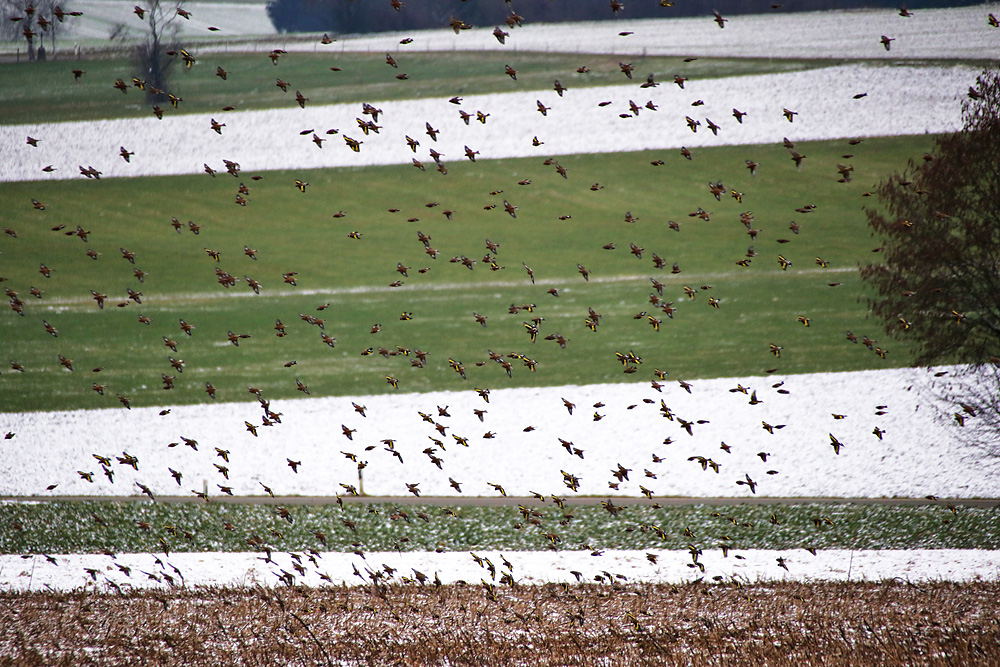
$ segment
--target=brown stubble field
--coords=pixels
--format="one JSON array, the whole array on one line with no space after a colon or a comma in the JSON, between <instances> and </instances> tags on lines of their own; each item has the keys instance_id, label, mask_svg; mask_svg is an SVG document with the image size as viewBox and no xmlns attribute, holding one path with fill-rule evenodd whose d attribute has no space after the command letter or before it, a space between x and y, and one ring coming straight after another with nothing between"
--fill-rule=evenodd
<instances>
[{"instance_id":1,"label":"brown stubble field","mask_svg":"<svg viewBox=\"0 0 1000 667\"><path fill-rule=\"evenodd\" d=\"M1000 597L1000 582L909 582L898 579L884 582L768 582L742 586L732 582L697 582L673 586L610 581L574 585L500 586L402 583L320 588L303 587L171 590L0 594L0 665L379 665L806 665L1000 665L1000 624L993 602Z\"/></svg>"}]
</instances>

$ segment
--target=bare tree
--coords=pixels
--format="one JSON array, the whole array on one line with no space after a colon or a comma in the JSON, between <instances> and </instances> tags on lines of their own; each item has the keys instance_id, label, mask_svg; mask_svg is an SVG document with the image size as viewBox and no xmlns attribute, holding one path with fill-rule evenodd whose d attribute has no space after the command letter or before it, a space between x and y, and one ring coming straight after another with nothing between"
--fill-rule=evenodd
<instances>
[{"instance_id":1,"label":"bare tree","mask_svg":"<svg viewBox=\"0 0 1000 667\"><path fill-rule=\"evenodd\" d=\"M179 30L178 20L182 18L179 10L183 10L183 0L142 0L135 12L148 28L145 39L136 49L135 61L138 70L137 77L145 82L145 88L148 103L159 102L167 99L168 83L170 72L176 61L176 54L182 51L177 37Z\"/></svg>"},{"instance_id":2,"label":"bare tree","mask_svg":"<svg viewBox=\"0 0 1000 667\"><path fill-rule=\"evenodd\" d=\"M25 38L29 62L40 56L38 49L43 46L46 36L50 39L49 57L54 56L56 47L56 38L65 21L82 14L77 11L68 11L63 6L69 3L58 0L0 0L0 39L10 39Z\"/></svg>"},{"instance_id":3,"label":"bare tree","mask_svg":"<svg viewBox=\"0 0 1000 667\"><path fill-rule=\"evenodd\" d=\"M914 341L918 366L947 363L969 364L967 372L949 371L949 375L935 383L947 405L946 416L967 427L977 424L975 439L994 442L1000 451L1000 296L1000 71L984 70L962 105L963 126L961 131L939 137L932 152L910 162L906 172L888 177L878 187L879 208L866 211L873 236L882 240L881 262L862 267L861 275L875 294L869 301L872 313L883 320L888 334Z\"/></svg>"},{"instance_id":4,"label":"bare tree","mask_svg":"<svg viewBox=\"0 0 1000 667\"><path fill-rule=\"evenodd\" d=\"M970 365L956 366L941 370L934 374L930 383L930 393L936 400L936 418L940 423L951 425L953 435L961 442L984 449L993 456L1000 457L1000 382L1000 367L993 363L979 366Z\"/></svg>"}]
</instances>

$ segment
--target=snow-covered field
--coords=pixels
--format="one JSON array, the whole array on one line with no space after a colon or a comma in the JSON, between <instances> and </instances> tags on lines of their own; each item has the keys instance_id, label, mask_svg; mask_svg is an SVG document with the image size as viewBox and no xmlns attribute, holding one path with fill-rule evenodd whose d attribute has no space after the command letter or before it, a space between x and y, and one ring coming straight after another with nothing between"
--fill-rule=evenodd
<instances>
[{"instance_id":1,"label":"snow-covered field","mask_svg":"<svg viewBox=\"0 0 1000 667\"><path fill-rule=\"evenodd\" d=\"M883 497L1000 497L1000 461L965 443L937 419L933 396L926 390L927 370L893 370L692 381L690 394L672 379L656 390L648 383L494 390L487 403L474 391L299 399L273 402L270 409L281 414L281 423L249 434L244 421L259 423L261 409L257 402L178 406L162 417L156 408L0 414L0 432L15 432L0 459L0 495L138 495L137 481L161 495L188 495L207 486L210 495L219 495L217 484L229 486L236 495L263 495L263 483L279 495L332 496L346 491L339 484L359 485L357 466L343 452L367 461L362 490L371 495L407 496L407 483L417 483L424 496L457 496L448 479L459 481L463 496L496 496L489 483L501 484L510 496L528 496L532 492L572 494L563 484L562 470L580 477L579 494L640 497L642 486L662 496ZM115 481L109 484L93 454L122 457L123 451L138 458L138 470L114 463ZM229 481L218 475L216 447L229 451ZM627 481L617 482L611 473L620 464L633 471ZM719 463L720 471L702 470L698 455ZM181 486L170 476L169 467L185 473ZM429 447L442 462L440 470L423 451ZM443 434L420 416L421 411L446 429ZM583 452L582 458L567 451L560 438ZM736 482L748 476L758 484L754 490ZM403 464L382 442L391 438ZM78 471L95 472L93 484L81 478ZM183 444L181 437L197 440L197 450ZM296 473L287 464L287 459L303 463ZM352 403L367 407L365 417L355 411ZM835 453L831 435L844 445ZM571 416L563 398L576 405ZM690 436L680 420L692 422ZM486 410L481 422L473 410ZM354 429L348 440L342 428ZM761 403L750 405L753 392Z\"/></svg>"},{"instance_id":2,"label":"snow-covered field","mask_svg":"<svg viewBox=\"0 0 1000 667\"><path fill-rule=\"evenodd\" d=\"M997 30L990 27L986 16L997 11L994 4L917 11L905 18L892 9L727 15L726 27L720 30L711 15L674 18L671 9L665 8L660 19L628 19L627 8L619 21L558 24L533 23L529 12L523 27L512 29L502 45L492 35L495 26L478 26L455 35L450 29L340 37L331 44L289 42L274 30L263 2L186 2L183 7L191 13L190 19L176 21L181 38L220 38L270 36L285 50L398 52L405 50L477 50L633 54L759 58L855 58L889 60L902 59L960 58L977 59L995 57L998 46ZM105 40L119 23L138 36L145 26L133 13L131 4L114 0L74 0L72 10L83 12L83 16L69 19L61 25L60 39L64 45L80 41ZM887 51L880 42L882 34L894 39ZM211 48L232 50L241 46L230 44ZM399 43L404 37L414 40L402 49ZM261 49L261 45L250 42L242 48Z\"/></svg>"},{"instance_id":3,"label":"snow-covered field","mask_svg":"<svg viewBox=\"0 0 1000 667\"><path fill-rule=\"evenodd\" d=\"M272 35L276 32L266 12L266 4L262 2L184 2L183 7L192 15L186 20L174 20L181 39L195 37L222 37L262 35ZM133 13L135 4L118 0L74 0L65 7L66 11L82 11L84 16L67 18L60 26L59 38L63 49L81 41L85 43L97 40L107 40L118 25L122 25L135 37L148 30L148 26ZM209 27L216 27L219 31L208 31ZM23 39L19 45L23 48Z\"/></svg>"},{"instance_id":4,"label":"snow-covered field","mask_svg":"<svg viewBox=\"0 0 1000 667\"><path fill-rule=\"evenodd\" d=\"M456 35L449 29L412 33L392 33L343 39L325 47L310 45L289 45L287 49L369 51L398 53L407 50L475 50L634 54L753 58L839 58L888 60L903 59L961 58L978 59L996 57L1000 46L1000 30L990 27L987 14L998 12L995 3L976 6L917 10L909 18L892 9L729 15L724 29L720 29L711 16L670 18L670 10L665 8L662 19L628 20L558 24L532 24L529 18L523 27L512 29L502 46L492 35L494 26L477 27ZM887 51L880 41L882 34L894 40ZM414 41L402 48L398 41L409 36Z\"/></svg>"},{"instance_id":5,"label":"snow-covered field","mask_svg":"<svg viewBox=\"0 0 1000 667\"><path fill-rule=\"evenodd\" d=\"M272 563L264 562L262 553L176 553L166 558L152 554L118 554L114 559L100 554L55 556L56 564L41 556L0 555L0 590L65 590L88 587L104 590L109 581L123 587L145 588L169 586L165 573L177 586L224 585L233 586L274 585L282 572L294 572L289 555L274 553ZM814 556L802 549L785 551L749 550L729 553L725 558L719 550L706 551L699 559L708 575L748 583L778 580L805 581L877 581L890 579L947 581L994 580L1000 578L1000 552L975 550L885 550L871 551L821 550ZM513 565L512 575L521 585L555 582L576 583L576 571L586 583L603 573L626 576L628 582L679 583L706 576L688 566L692 561L688 551L607 551L596 557L587 551L529 552L475 552L499 566L505 558ZM319 574L328 575L332 585L357 585L370 581L368 571L380 570L384 564L411 578L414 569L446 584L461 581L477 583L488 575L469 553L371 552L363 559L351 553L320 553L317 566L295 581L307 585L325 585ZM650 563L646 554L657 555L657 563ZM779 557L784 560L787 570L776 564Z\"/></svg>"},{"instance_id":6,"label":"snow-covered field","mask_svg":"<svg viewBox=\"0 0 1000 667\"><path fill-rule=\"evenodd\" d=\"M243 421L260 419L257 403L179 406L162 416L154 409L0 415L0 431L15 434L0 446L0 495L133 495L138 481L160 494L218 493L217 448L231 451L230 481L234 494L261 494L263 482L279 494L332 495L359 483L356 467L342 451L366 460L364 492L403 496L412 482L426 495L456 495L447 478L459 481L464 495L492 495L491 483L501 484L510 495L570 490L563 488L563 470L580 478L580 494L637 496L642 485L659 495L748 497L752 478L759 496L903 496L999 497L1000 467L981 450L961 444L935 417L925 371L887 371L693 381L690 394L672 378L658 391L647 383L493 391L488 404L474 392L308 399L274 403L282 423L250 435ZM250 170L410 162L403 135L422 136L424 122L433 120L442 137L434 147L457 162L466 143L484 158L766 142L949 131L958 127L960 98L975 79L975 68L850 65L799 73L689 82L683 91L667 81L657 88L639 89L638 84L575 90L569 77L565 99L550 91L465 97L461 109L491 113L487 124L462 124L456 107L443 99L372 103L383 109L381 134L366 137L359 153L350 152L336 135L319 150L298 129L352 128L360 105L232 113L221 136L210 131L207 117L198 115L102 122L0 126L0 181L77 177L77 164L92 164L109 176L192 173L230 158ZM739 17L720 30L708 19L627 23L635 35L617 37L625 23L517 29L510 49L676 53L707 56L975 58L998 54L1000 32L984 25L989 5L973 8L923 11L907 20L890 11ZM816 557L745 551L746 561L705 554L714 571L748 578L888 578L998 578L998 552L822 552ZM601 558L564 552L517 555L517 576L529 581L570 580L569 570L622 572L637 579L678 581L691 576L686 553L666 554L655 567L641 553L607 553ZM82 567L98 567L116 582L123 577L106 556L59 556L58 568L39 557L4 556L0 558L0 587L75 587L90 581ZM174 554L187 583L237 583L270 578L275 569L247 554ZM456 554L388 554L401 566L475 580L482 572ZM487 48L490 32L434 32L415 35L414 48ZM107 482L92 454L114 457L126 452L138 458L138 471L114 463L115 484ZM683 121L695 99L705 99L696 116L722 125L717 138L704 128L692 135ZM357 557L327 554L323 561L334 580L355 580L348 569ZM390 36L331 46L389 51ZM119 556L156 575L152 554ZM622 119L630 99L660 106ZM617 464L631 469L631 479L609 489ZM136 152L129 165L116 157L123 143ZM890 54L877 42L881 33L896 37ZM749 113L741 126L730 116L733 106ZM403 467L382 441L388 438L407 463ZM429 446L443 462L439 470L422 451ZM545 118L536 113L536 98L553 108ZM182 486L175 484L168 468L186 471ZM44 140L38 149L23 145L28 134ZM799 112L791 125L781 115L782 107ZM442 434L418 412L427 413L447 431ZM778 555L788 558L789 572L775 566ZM720 465L702 470L699 455ZM50 177L39 170L48 163L59 169ZM197 451L183 444L182 437L198 440ZM85 482L78 472L94 472L94 483ZM355 411L351 402L366 406L367 417ZM285 461L303 462L296 474ZM341 427L358 429L347 439ZM563 398L577 405L570 415ZM762 403L749 405L753 390ZM545 146L530 146L535 134Z\"/></svg>"},{"instance_id":7,"label":"snow-covered field","mask_svg":"<svg viewBox=\"0 0 1000 667\"><path fill-rule=\"evenodd\" d=\"M574 89L572 78L563 81L568 90L561 98L552 90L465 96L460 107L443 98L373 102L381 110L379 134L362 135L355 120L363 115L360 103L299 108L290 97L290 108L232 113L175 115L100 121L0 126L0 143L11 158L0 163L0 181L80 178L78 165L94 165L106 177L202 173L206 165L225 173L224 159L238 162L245 171L397 164L408 164L413 157L431 164L430 147L443 154L444 163L466 162L464 145L479 152L478 159L608 152L740 144L780 143L785 136L795 141L946 132L960 127L960 100L980 71L970 67L895 67L850 65L793 73L688 81L683 90L668 81L655 88L639 89L639 81L628 85ZM486 123L462 123L460 108L474 115L478 109L490 114ZM322 149L312 143L312 134L300 135L308 127L327 140ZM362 140L360 152L352 152L340 134ZM687 127L685 116L697 118L703 126L695 134ZM436 143L425 135L428 121L441 132ZM404 141L407 134L423 143L415 154ZM227 125L220 135L210 130L211 117ZM127 163L117 155L122 145L135 153ZM740 124L731 116L734 107L749 114ZM785 108L799 112L791 124L781 115ZM706 118L720 126L717 136L707 130ZM24 136L42 139L37 148L26 144ZM551 109L543 116L537 112L538 100ZM630 100L641 108L636 116L629 113ZM328 129L339 129L340 135L324 135ZM56 171L43 173L45 165L55 165ZM658 107L655 111L644 107L648 100ZM544 145L532 146L535 135ZM700 98L705 105L691 107Z\"/></svg>"}]
</instances>

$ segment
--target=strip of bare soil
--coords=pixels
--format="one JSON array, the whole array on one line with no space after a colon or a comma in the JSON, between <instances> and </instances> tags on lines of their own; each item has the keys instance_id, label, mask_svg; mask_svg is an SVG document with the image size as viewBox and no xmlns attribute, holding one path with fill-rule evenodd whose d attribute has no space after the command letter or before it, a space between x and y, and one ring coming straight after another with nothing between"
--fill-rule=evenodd
<instances>
[{"instance_id":1,"label":"strip of bare soil","mask_svg":"<svg viewBox=\"0 0 1000 667\"><path fill-rule=\"evenodd\" d=\"M199 665L638 665L687 664L700 665L893 665L1000 664L1000 625L992 602L1000 598L1000 582L937 582L914 584L898 580L864 583L770 583L704 582L682 585L636 585L614 579L571 586L515 586L484 584L371 584L363 587L207 589L139 592L2 593L0 601L0 665L122 665L126 664Z\"/></svg>"}]
</instances>

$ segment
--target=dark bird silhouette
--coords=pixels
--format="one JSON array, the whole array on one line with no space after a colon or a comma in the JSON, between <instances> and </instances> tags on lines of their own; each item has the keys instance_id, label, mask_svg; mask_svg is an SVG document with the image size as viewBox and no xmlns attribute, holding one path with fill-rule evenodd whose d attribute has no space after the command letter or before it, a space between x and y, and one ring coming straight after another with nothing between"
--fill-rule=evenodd
<instances>
[{"instance_id":1,"label":"dark bird silhouette","mask_svg":"<svg viewBox=\"0 0 1000 667\"><path fill-rule=\"evenodd\" d=\"M738 485L744 485L748 486L754 495L757 484L755 481L750 478L748 474L745 474L745 480L739 480L735 483Z\"/></svg>"}]
</instances>

